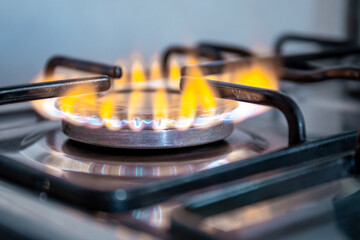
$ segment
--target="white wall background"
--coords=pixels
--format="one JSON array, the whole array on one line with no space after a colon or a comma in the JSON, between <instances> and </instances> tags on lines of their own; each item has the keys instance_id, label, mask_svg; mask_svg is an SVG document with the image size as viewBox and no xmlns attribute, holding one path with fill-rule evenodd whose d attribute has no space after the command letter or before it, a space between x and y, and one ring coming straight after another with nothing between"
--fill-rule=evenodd
<instances>
[{"instance_id":1,"label":"white wall background","mask_svg":"<svg viewBox=\"0 0 360 240\"><path fill-rule=\"evenodd\" d=\"M49 57L55 54L60 54L100 61L111 62L120 57L125 58L129 56L134 49L140 50L147 58L171 44L180 43L185 43L189 44L201 40L221 41L256 48L260 47L270 49L276 37L285 32L313 33L326 36L342 37L344 33L344 24L345 0L183 0L179 1L159 0L51 0L0 0L0 85L6 85L29 82L35 74L39 72Z\"/></svg>"}]
</instances>

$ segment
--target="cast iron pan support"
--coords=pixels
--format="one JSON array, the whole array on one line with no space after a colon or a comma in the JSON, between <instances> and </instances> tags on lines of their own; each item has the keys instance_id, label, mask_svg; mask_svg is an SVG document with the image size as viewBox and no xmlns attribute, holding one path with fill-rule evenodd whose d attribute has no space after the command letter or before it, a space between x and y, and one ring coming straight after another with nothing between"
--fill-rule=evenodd
<instances>
[{"instance_id":1,"label":"cast iron pan support","mask_svg":"<svg viewBox=\"0 0 360 240\"><path fill-rule=\"evenodd\" d=\"M212 60L219 60L223 59L222 54L217 51L215 51L212 49L193 47L176 46L172 46L165 50L163 54L162 53L161 64L161 68L163 71L163 76L168 76L169 72L169 68L170 58L174 55L192 56L199 57L203 57L208 58Z\"/></svg>"},{"instance_id":2,"label":"cast iron pan support","mask_svg":"<svg viewBox=\"0 0 360 240\"><path fill-rule=\"evenodd\" d=\"M358 131L356 144L355 148L356 150L354 156L354 160L355 158L354 164L352 168L352 173L356 174L360 174L360 128Z\"/></svg>"},{"instance_id":3,"label":"cast iron pan support","mask_svg":"<svg viewBox=\"0 0 360 240\"><path fill-rule=\"evenodd\" d=\"M203 49L212 49L213 51L217 51L219 55L223 55L223 53L231 53L236 55L239 57L250 57L254 55L250 50L246 49L247 48L231 45L227 44L223 44L206 42L202 42L198 43L198 48Z\"/></svg>"},{"instance_id":4,"label":"cast iron pan support","mask_svg":"<svg viewBox=\"0 0 360 240\"><path fill-rule=\"evenodd\" d=\"M205 42L201 42L193 47L173 46L165 50L165 51L162 55L161 61L164 76L168 76L170 59L174 55L193 56L198 57L202 57L207 58L211 60L220 60L224 59L224 53L231 53L239 56L240 57L247 57L252 56L252 53L246 49L235 46L222 44L218 44Z\"/></svg>"},{"instance_id":5,"label":"cast iron pan support","mask_svg":"<svg viewBox=\"0 0 360 240\"><path fill-rule=\"evenodd\" d=\"M91 61L77 59L61 56L54 56L47 62L44 73L46 77L49 77L53 75L55 70L58 66L60 66L72 69L78 70L95 73L104 75L108 75L109 77L116 78L120 78L122 75L122 71L120 67L119 66L109 65L101 63L89 62Z\"/></svg>"},{"instance_id":6,"label":"cast iron pan support","mask_svg":"<svg viewBox=\"0 0 360 240\"><path fill-rule=\"evenodd\" d=\"M197 237L197 239L217 239L205 230L203 221L208 217L270 199L293 193L350 176L358 175L359 171L360 137L359 133L351 132L342 135L338 140L327 138L329 143L335 141L338 146L344 144L356 145L355 151L344 151L341 155L328 152L327 157L315 159L299 165L295 169L286 170L282 173L251 184L235 184L213 190L203 193L192 195L183 195L180 200L182 203L183 208L179 208L172 213L171 227L170 232L181 237ZM360 208L355 208L360 198L360 190L348 196L344 197L340 200L335 198L334 204L336 217L339 225L348 235L355 239L358 238L359 217ZM307 148L311 151L312 145L316 142L303 144L304 149Z\"/></svg>"},{"instance_id":7,"label":"cast iron pan support","mask_svg":"<svg viewBox=\"0 0 360 240\"><path fill-rule=\"evenodd\" d=\"M53 81L34 83L20 85L10 86L0 88L0 105L29 101L37 100L41 99L59 97L63 96L69 89L76 87L83 87L84 91L78 94L89 94L94 93L92 89L85 87L88 86L93 86L96 93L106 91L111 88L111 79L105 75L100 76L72 79L68 79Z\"/></svg>"},{"instance_id":8,"label":"cast iron pan support","mask_svg":"<svg viewBox=\"0 0 360 240\"><path fill-rule=\"evenodd\" d=\"M330 50L325 52L297 55L281 56L256 58L255 62L262 62L275 67L281 64L282 67L280 73L279 78L288 81L303 83L310 83L324 81L334 79L344 79L358 81L360 80L360 68L354 64L346 65L337 65L330 67L319 67L308 62L314 60L329 59L327 58L335 59L347 56L353 54L360 54L360 47L346 47L338 49ZM232 61L218 61L187 66L183 67L181 71L181 76L187 76L194 67L200 69L203 75L221 74L225 72L249 67L254 61L254 59L249 57L244 58Z\"/></svg>"},{"instance_id":9,"label":"cast iron pan support","mask_svg":"<svg viewBox=\"0 0 360 240\"><path fill-rule=\"evenodd\" d=\"M319 46L323 48L336 47L346 47L354 45L354 42L348 40L344 40L332 39L314 36L310 36L295 34L287 34L282 36L276 41L274 49L277 54L280 55L283 53L284 46L288 43L293 42L303 42L308 43Z\"/></svg>"},{"instance_id":10,"label":"cast iron pan support","mask_svg":"<svg viewBox=\"0 0 360 240\"><path fill-rule=\"evenodd\" d=\"M273 107L279 110L283 113L286 118L288 124L289 134L288 133L289 139L288 138L289 145L294 145L302 143L306 141L305 122L303 116L300 109L294 101L289 97L279 92L271 90L265 89L246 86L245 85L235 84L217 81L206 80L219 96L221 98L232 100L240 101ZM190 77L182 77L181 80L180 87L181 89L186 81L198 81L198 78Z\"/></svg>"}]
</instances>

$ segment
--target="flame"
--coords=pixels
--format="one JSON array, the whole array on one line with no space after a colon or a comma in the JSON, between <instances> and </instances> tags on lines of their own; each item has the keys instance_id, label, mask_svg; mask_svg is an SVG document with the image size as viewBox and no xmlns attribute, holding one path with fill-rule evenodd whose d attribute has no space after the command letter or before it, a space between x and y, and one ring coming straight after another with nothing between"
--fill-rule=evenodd
<instances>
[{"instance_id":1,"label":"flame","mask_svg":"<svg viewBox=\"0 0 360 240\"><path fill-rule=\"evenodd\" d=\"M215 98L216 96L210 87L207 83L202 74L200 68L193 68L189 74L189 75L197 78L196 81L185 82L183 92L181 98L179 120L177 127L180 129L185 129L191 126L194 122L196 115L197 111L199 111L200 118L206 117L208 121L202 122L202 127L207 125L212 121L210 121L216 112L216 102ZM189 62L194 62L191 58Z\"/></svg>"},{"instance_id":2,"label":"flame","mask_svg":"<svg viewBox=\"0 0 360 240\"><path fill-rule=\"evenodd\" d=\"M159 88L156 92L154 97L153 100L153 115L154 123L153 125L155 130L162 130L166 128L167 126L167 120L169 119L168 114L168 104L167 93L165 89L166 88Z\"/></svg>"},{"instance_id":3,"label":"flame","mask_svg":"<svg viewBox=\"0 0 360 240\"><path fill-rule=\"evenodd\" d=\"M59 107L61 111L64 115L65 119L74 123L75 124L89 124L89 126L94 127L101 125L100 121L95 117L97 113L97 94L86 94L92 92L96 92L93 85L85 85L87 86L75 87L67 91L63 98L59 98Z\"/></svg>"},{"instance_id":4,"label":"flame","mask_svg":"<svg viewBox=\"0 0 360 240\"><path fill-rule=\"evenodd\" d=\"M168 76L170 83L175 85L177 88L181 77L180 68L180 64L173 58L172 57L170 61L169 72L169 76Z\"/></svg>"},{"instance_id":5,"label":"flame","mask_svg":"<svg viewBox=\"0 0 360 240\"><path fill-rule=\"evenodd\" d=\"M262 63L258 62L253 62L248 68L236 70L233 74L231 81L235 83L255 87L265 88L275 90L279 89L277 78L275 72L270 69L269 67ZM249 118L269 110L269 108L263 106L250 104L242 102L239 102L237 108L229 113L225 120L226 121L234 122L238 122Z\"/></svg>"},{"instance_id":6,"label":"flame","mask_svg":"<svg viewBox=\"0 0 360 240\"><path fill-rule=\"evenodd\" d=\"M222 75L203 76L200 68L191 68L189 75L197 79L185 82L181 93L177 93L180 77L180 63L174 58L170 58L169 72L166 80L164 78L158 56L152 57L148 73L145 69L142 58L139 54L133 54L131 65L122 60L117 60L116 64L122 66L123 76L119 79L115 79L115 91L102 96L95 94L85 94L89 91L94 91L93 86L72 89L67 92L64 97L58 100L58 110L55 106L55 99L36 101L32 103L35 109L47 118L57 119L62 118L73 123L90 127L99 127L103 126L111 130L118 130L126 126L135 131L139 131L146 127L150 127L156 131L172 128L182 130L192 127L207 127L220 121L231 122L243 120L253 115L263 112L266 108L256 105L231 101L231 104L225 100L217 100L215 91L207 84L206 79L211 79L219 81L230 82L252 86L273 89L278 89L277 79L271 68L259 62L253 62L249 68L233 71L226 71ZM35 77L35 81L49 81L75 77L74 73L61 75L57 73L53 77L45 79L39 75ZM195 57L185 58L187 64L199 64L199 59Z\"/></svg>"},{"instance_id":7,"label":"flame","mask_svg":"<svg viewBox=\"0 0 360 240\"><path fill-rule=\"evenodd\" d=\"M259 63L253 63L249 69L243 69L235 71L234 78L236 83L254 87L266 88L276 90L279 88L278 84L277 79L274 73L267 68L266 66Z\"/></svg>"},{"instance_id":8,"label":"flame","mask_svg":"<svg viewBox=\"0 0 360 240\"><path fill-rule=\"evenodd\" d=\"M55 106L56 97L52 99L47 99L32 101L31 104L36 111L41 115L46 118L53 120L57 120L61 118L61 113ZM57 73L50 77L46 78L43 77L43 74L44 73L40 72L33 78L32 82L43 82L52 81L69 78L70 77L64 74L58 73Z\"/></svg>"},{"instance_id":9,"label":"flame","mask_svg":"<svg viewBox=\"0 0 360 240\"><path fill-rule=\"evenodd\" d=\"M120 89L123 85L123 84L128 82L129 80L128 72L127 67L126 61L121 59L117 59L115 62L116 67L117 66L120 66L122 71L122 75L121 78L113 80L114 85L114 89Z\"/></svg>"},{"instance_id":10,"label":"flame","mask_svg":"<svg viewBox=\"0 0 360 240\"><path fill-rule=\"evenodd\" d=\"M103 121L105 126L110 130L119 130L123 125L123 124L119 118L117 118L116 113L116 102L115 94L111 93L110 94L103 97L99 112L100 116Z\"/></svg>"},{"instance_id":11,"label":"flame","mask_svg":"<svg viewBox=\"0 0 360 240\"><path fill-rule=\"evenodd\" d=\"M171 89L176 89L176 91L179 87L180 77L181 79L180 65L176 59L175 58L171 58L170 60L168 78L168 87ZM179 100L174 98L177 96L172 95L169 96L169 101L172 102L176 102Z\"/></svg>"},{"instance_id":12,"label":"flame","mask_svg":"<svg viewBox=\"0 0 360 240\"><path fill-rule=\"evenodd\" d=\"M221 81L226 82L231 82L232 78L232 74L229 72L225 72L220 78Z\"/></svg>"},{"instance_id":13,"label":"flame","mask_svg":"<svg viewBox=\"0 0 360 240\"><path fill-rule=\"evenodd\" d=\"M199 88L198 94L200 97L200 103L202 106L204 111L208 114L213 115L216 107L215 96L214 92L212 91L210 87L206 82L205 80L201 79L200 79L197 84L198 84L198 90Z\"/></svg>"},{"instance_id":14,"label":"flame","mask_svg":"<svg viewBox=\"0 0 360 240\"><path fill-rule=\"evenodd\" d=\"M146 80L145 72L143 66L143 65L140 60L136 59L133 63L132 65L131 76L131 82L133 83L133 87L137 88L139 86L137 83L144 83ZM143 84L139 84L141 85Z\"/></svg>"},{"instance_id":15,"label":"flame","mask_svg":"<svg viewBox=\"0 0 360 240\"><path fill-rule=\"evenodd\" d=\"M130 129L131 127L134 131L138 131L141 130L144 126L142 119L137 116L136 115L138 109L142 107L144 103L143 94L141 91L142 87L143 88L146 81L146 77L143 65L139 59L135 59L132 65L131 78L131 82L133 90L133 92L131 92L128 107L128 118Z\"/></svg>"},{"instance_id":16,"label":"flame","mask_svg":"<svg viewBox=\"0 0 360 240\"><path fill-rule=\"evenodd\" d=\"M177 124L177 128L180 129L186 129L190 127L194 121L196 114L197 101L196 90L196 84L193 80L189 82L185 82L183 92L181 96L180 105L180 109L179 118Z\"/></svg>"},{"instance_id":17,"label":"flame","mask_svg":"<svg viewBox=\"0 0 360 240\"><path fill-rule=\"evenodd\" d=\"M215 98L215 94L214 93L210 87L206 82L200 69L201 68L194 68L189 72L190 76L192 76L196 78L198 78L199 79L192 84L197 84L192 89L196 91L199 105L202 106L203 110L208 114L213 114L216 106ZM192 58L190 58L189 62L197 62L197 60Z\"/></svg>"},{"instance_id":18,"label":"flame","mask_svg":"<svg viewBox=\"0 0 360 240\"><path fill-rule=\"evenodd\" d=\"M187 59L187 65L195 65L199 64L199 62L198 58L193 56L189 56ZM200 71L200 69L195 70L198 71Z\"/></svg>"},{"instance_id":19,"label":"flame","mask_svg":"<svg viewBox=\"0 0 360 240\"><path fill-rule=\"evenodd\" d=\"M150 72L150 79L153 80L157 80L162 79L162 77L161 68L159 60L157 56L156 56L152 58L153 60L151 61Z\"/></svg>"}]
</instances>

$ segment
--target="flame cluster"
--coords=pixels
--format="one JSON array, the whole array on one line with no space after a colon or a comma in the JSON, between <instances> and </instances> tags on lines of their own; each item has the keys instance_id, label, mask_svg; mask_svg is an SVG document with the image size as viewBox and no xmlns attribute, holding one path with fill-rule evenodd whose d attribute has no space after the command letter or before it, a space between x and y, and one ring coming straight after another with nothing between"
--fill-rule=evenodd
<instances>
[{"instance_id":1,"label":"flame cluster","mask_svg":"<svg viewBox=\"0 0 360 240\"><path fill-rule=\"evenodd\" d=\"M216 92L207 84L205 79L211 79L265 88L278 89L276 78L271 70L260 64L255 63L248 67L216 76L204 76L199 69L194 69L189 75L197 77L200 81L185 82L182 93L179 92L180 70L180 65L175 59L171 59L168 76L164 76L158 60L154 57L147 71L140 57L134 57L129 67L124 60L115 62L123 68L123 77L115 80L113 89L105 94L82 94L90 91L92 89L74 88L68 91L65 96L57 100L53 99L34 101L33 105L36 110L44 116L53 119L62 118L75 124L82 125L92 128L105 127L111 130L119 130L126 127L138 132L145 128L150 128L156 131L172 128L182 130L192 127L207 127L223 121L233 121L242 120L265 110L264 108L250 104L224 100L216 98ZM56 73L53 77L45 79L38 75L34 81L49 81L59 79L78 77L77 75L66 73ZM199 61L195 58L189 58L186 64L193 64Z\"/></svg>"}]
</instances>

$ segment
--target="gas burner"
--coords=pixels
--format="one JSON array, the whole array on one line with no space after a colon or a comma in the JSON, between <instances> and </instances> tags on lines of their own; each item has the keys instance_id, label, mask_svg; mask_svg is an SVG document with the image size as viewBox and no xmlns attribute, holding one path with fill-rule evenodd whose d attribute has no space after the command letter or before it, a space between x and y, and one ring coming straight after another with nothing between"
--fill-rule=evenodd
<instances>
[{"instance_id":1,"label":"gas burner","mask_svg":"<svg viewBox=\"0 0 360 240\"><path fill-rule=\"evenodd\" d=\"M157 132L152 129L144 129L140 132L136 132L130 129L122 129L118 131L112 131L104 127L92 129L86 127L73 124L66 121L62 121L62 130L70 139L81 142L100 146L117 148L142 149L180 148L183 147L195 146L215 142L223 139L229 136L233 130L233 125L222 123L206 128L198 128L192 127L182 131L175 129L168 129Z\"/></svg>"},{"instance_id":2,"label":"gas burner","mask_svg":"<svg viewBox=\"0 0 360 240\"><path fill-rule=\"evenodd\" d=\"M100 98L97 106L90 106L87 104L75 107L77 112L82 112L82 115L70 114L65 113L62 122L62 127L63 133L73 140L89 144L106 147L136 149L150 149L177 148L195 146L215 142L223 139L229 136L233 130L233 124L225 119L228 112L235 109L238 105L236 102L227 100L219 99L216 100L216 108L214 114L209 116L198 110L194 119L190 119L191 123L190 128L187 121L190 120L179 117L179 104L181 96L179 91L166 90L167 98L172 100L168 103L167 110L167 118L156 119L155 110L150 101L145 102L141 107L130 109L129 104L130 99L136 90L127 89L117 91L114 97L115 103L117 104L111 118L98 113L98 104L103 106L108 96ZM143 99L151 99L155 98L157 89L143 89L138 91ZM131 110L134 117L128 117ZM68 107L62 105L63 109Z\"/></svg>"},{"instance_id":3,"label":"gas burner","mask_svg":"<svg viewBox=\"0 0 360 240\"><path fill-rule=\"evenodd\" d=\"M123 78L113 81L114 88L105 94L98 94L83 95L89 92L95 92L91 87L73 88L68 91L63 98L58 99L57 103L53 100L47 100L35 105L36 109L44 116L54 119L62 119L62 131L71 139L80 142L104 147L138 149L180 148L201 145L215 142L224 139L232 133L234 122L241 121L268 110L262 104L251 98L246 102L258 104L251 104L224 99L217 95L217 89L213 88L203 77L202 72L197 69L191 72L198 77L197 81L184 82L182 91L179 91L180 69L179 63L175 63L165 56L166 68L161 69L160 64L152 64L148 71L137 58L132 62L131 71L122 66L121 71L115 66L110 66L81 60L62 57L56 57L50 60L44 72L44 78L37 79L37 81L48 81L54 78L54 69L59 66L99 73L110 73L114 79L120 76L117 72L124 72ZM242 84L254 84L259 87L263 87L273 89L277 89L277 81L272 72L257 63L252 67L243 70L230 77L228 81L234 81L240 76L244 76L245 82ZM201 53L216 51L206 45ZM190 59L196 63L200 59ZM247 95L246 91L240 93Z\"/></svg>"}]
</instances>

